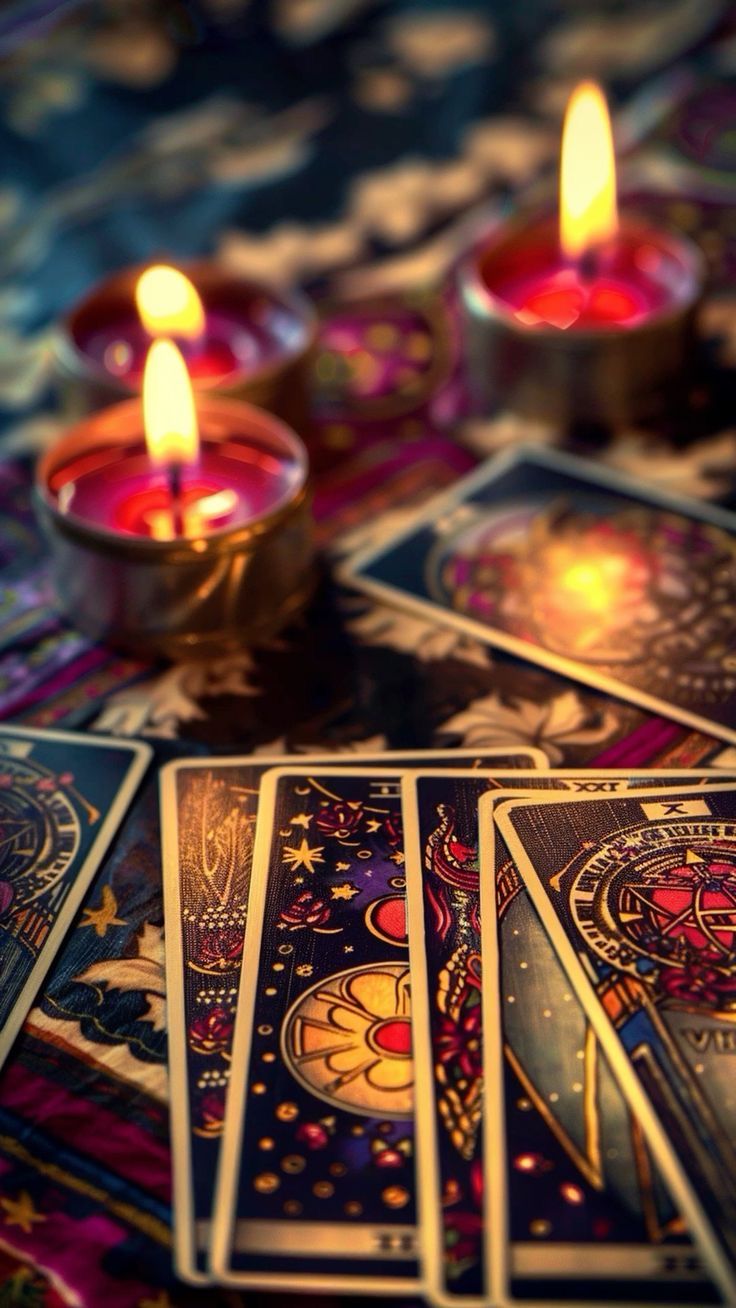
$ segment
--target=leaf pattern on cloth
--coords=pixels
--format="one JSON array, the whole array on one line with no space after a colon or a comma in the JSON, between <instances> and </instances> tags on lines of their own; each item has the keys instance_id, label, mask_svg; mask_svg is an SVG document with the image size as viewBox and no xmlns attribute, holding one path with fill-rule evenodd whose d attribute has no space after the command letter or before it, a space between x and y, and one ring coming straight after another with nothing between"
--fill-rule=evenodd
<instances>
[{"instance_id":1,"label":"leaf pattern on cloth","mask_svg":"<svg viewBox=\"0 0 736 1308\"><path fill-rule=\"evenodd\" d=\"M492 693L471 703L468 707L444 723L443 731L460 734L464 746L471 748L483 746L490 747L524 743L542 748L553 766L560 764L564 757L564 747L571 745L603 745L611 736L618 724L617 715L606 707L594 713L583 703L577 691L568 690L543 703L521 698L502 699L500 695Z\"/></svg>"},{"instance_id":2,"label":"leaf pattern on cloth","mask_svg":"<svg viewBox=\"0 0 736 1308\"><path fill-rule=\"evenodd\" d=\"M147 1006L141 1020L149 1021L157 1032L165 1029L165 991L163 934L161 928L146 922L136 940L138 953L135 957L128 957L90 964L75 980L92 985L103 985L110 989L125 991L139 991L145 996Z\"/></svg>"}]
</instances>

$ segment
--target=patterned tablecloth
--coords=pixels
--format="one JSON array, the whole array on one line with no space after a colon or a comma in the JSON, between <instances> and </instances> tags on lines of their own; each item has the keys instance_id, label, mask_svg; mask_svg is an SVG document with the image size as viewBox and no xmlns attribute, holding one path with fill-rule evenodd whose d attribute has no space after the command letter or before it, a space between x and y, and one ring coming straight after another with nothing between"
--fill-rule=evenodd
<instances>
[{"instance_id":1,"label":"patterned tablecloth","mask_svg":"<svg viewBox=\"0 0 736 1308\"><path fill-rule=\"evenodd\" d=\"M688 766L726 753L712 739L501 655L467 638L335 588L329 559L389 528L413 505L491 452L520 440L582 447L612 465L691 493L733 502L736 441L733 418L736 353L736 90L736 21L720 0L585 3L399 0L108 0L95 4L28 4L12 5L0 22L0 375L0 714L8 720L144 736L162 760L191 753L332 748L350 753L391 747L541 745L555 764ZM324 578L305 618L267 647L197 666L151 667L91 644L56 616L29 501L31 459L60 429L50 378L50 338L56 315L106 269L160 254L212 253L234 270L304 286L319 304L323 325L315 372L316 517L325 560ZM172 1278L162 924L156 783L152 773L62 949L0 1079L0 1304L138 1308L239 1303L238 1295L188 1290ZM700 380L678 428L618 432L612 439L525 423L503 411L480 418L468 408L454 303L453 270L465 242L498 219L505 203L554 165L560 110L574 80L591 71L606 81L616 106L627 193L700 241L713 275L702 322Z\"/></svg>"}]
</instances>

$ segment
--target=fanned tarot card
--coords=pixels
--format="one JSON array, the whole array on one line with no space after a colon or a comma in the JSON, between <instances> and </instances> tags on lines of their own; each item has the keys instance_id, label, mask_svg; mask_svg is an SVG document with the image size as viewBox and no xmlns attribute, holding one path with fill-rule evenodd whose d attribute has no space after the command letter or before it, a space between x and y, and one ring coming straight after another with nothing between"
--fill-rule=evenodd
<instances>
[{"instance_id":1,"label":"fanned tarot card","mask_svg":"<svg viewBox=\"0 0 736 1308\"><path fill-rule=\"evenodd\" d=\"M5 1059L49 967L118 828L152 755L148 745L5 725L0 727L0 1063Z\"/></svg>"},{"instance_id":2,"label":"fanned tarot card","mask_svg":"<svg viewBox=\"0 0 736 1308\"><path fill-rule=\"evenodd\" d=\"M161 770L161 794L168 1015L174 1193L175 1260L180 1275L193 1282L207 1282L211 1220L228 1082L260 781L273 766L293 762L293 758L260 755L256 757L178 760ZM355 758L356 765L466 767L540 768L547 764L541 750L521 748L480 751L423 751L413 754L393 753ZM334 755L299 756L298 764L334 762Z\"/></svg>"},{"instance_id":3,"label":"fanned tarot card","mask_svg":"<svg viewBox=\"0 0 736 1308\"><path fill-rule=\"evenodd\" d=\"M614 1077L584 1011L547 936L504 840L493 824L493 813L510 796L490 795L480 801L483 946L485 963L484 1014L487 1043L485 1119L494 1139L505 1142L485 1155L485 1192L494 1197L494 1223L485 1233L489 1266L493 1268L496 1293L506 1301L530 1302L544 1298L567 1302L615 1300L705 1304L719 1301L684 1225ZM674 773L632 775L623 790L673 785ZM592 776L581 794L611 793L611 783ZM725 776L714 771L702 777L704 786L722 784ZM692 785L694 775L683 774L679 782Z\"/></svg>"},{"instance_id":4,"label":"fanned tarot card","mask_svg":"<svg viewBox=\"0 0 736 1308\"><path fill-rule=\"evenodd\" d=\"M492 775L460 773L445 776L415 772L406 776L402 786L411 956L419 1186L426 1279L434 1301L480 1305L487 1302L492 1286L489 1270L496 1259L487 1241L488 1232L497 1228L495 1214L489 1211L484 1147L483 990L481 911L480 900L478 806L520 794L519 779L500 781ZM630 789L633 780L627 771L609 770L600 773L557 771L524 778L523 790L554 789L586 794ZM562 1158L558 1137L574 1135L574 1129L549 1101L533 1113L537 1135L549 1133L549 1146ZM724 782L723 771L710 774L688 771L643 773L633 779L635 785L667 786L677 779L686 784ZM564 1045L565 1029L546 1032L560 1057L569 1056L577 1073L576 1051ZM584 1244L590 1211L572 1208L567 1238L575 1239L575 1218ZM544 1248L539 1262L549 1276L543 1285L547 1296L561 1260L545 1259ZM491 1015L491 1048L495 1048L498 1014ZM547 1041L533 1048L544 1064ZM628 1112L619 1098L620 1108L628 1129ZM573 1166L583 1150L570 1150ZM490 1140L497 1141L499 1132L491 1129Z\"/></svg>"},{"instance_id":5,"label":"fanned tarot card","mask_svg":"<svg viewBox=\"0 0 736 1308\"><path fill-rule=\"evenodd\" d=\"M736 1162L734 1155L736 1099L729 1055L736 1046L736 976L736 787L715 785L699 791L679 787L655 796L644 790L597 800L551 796L513 801L496 809L495 820L622 1090L646 1134L659 1167L698 1244L710 1273L729 1303L736 1301Z\"/></svg>"},{"instance_id":6,"label":"fanned tarot card","mask_svg":"<svg viewBox=\"0 0 736 1308\"><path fill-rule=\"evenodd\" d=\"M490 461L425 506L416 520L392 539L348 562L345 581L378 597L455 626L512 653L734 743L736 727L736 516L720 508L678 498L556 451L521 450Z\"/></svg>"}]
</instances>

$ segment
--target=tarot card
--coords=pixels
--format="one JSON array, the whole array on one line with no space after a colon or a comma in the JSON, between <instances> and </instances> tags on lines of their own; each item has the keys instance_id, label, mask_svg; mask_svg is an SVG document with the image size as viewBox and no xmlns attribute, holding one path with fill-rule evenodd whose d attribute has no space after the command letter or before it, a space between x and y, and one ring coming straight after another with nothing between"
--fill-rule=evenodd
<instances>
[{"instance_id":1,"label":"tarot card","mask_svg":"<svg viewBox=\"0 0 736 1308\"><path fill-rule=\"evenodd\" d=\"M484 1151L485 1193L492 1197L495 1221L485 1231L487 1263L493 1269L495 1292L506 1301L562 1300L567 1303L621 1299L705 1304L720 1301L646 1146L581 1006L551 945L503 839L493 824L493 811L508 801L509 793L484 796L480 802L482 939L484 960L485 1122L491 1138L505 1145ZM673 773L661 772L631 776L621 789L673 785ZM611 793L612 783L599 777L587 780L582 794ZM723 772L701 774L705 787L723 783ZM697 774L680 773L680 783L691 784Z\"/></svg>"},{"instance_id":2,"label":"tarot card","mask_svg":"<svg viewBox=\"0 0 736 1308\"><path fill-rule=\"evenodd\" d=\"M225 1126L216 1207L213 1266L217 1276L236 1284L396 1293L418 1285L413 1144L413 1072L399 771L300 767L272 772L263 782Z\"/></svg>"},{"instance_id":3,"label":"tarot card","mask_svg":"<svg viewBox=\"0 0 736 1308\"><path fill-rule=\"evenodd\" d=\"M736 528L736 517L722 509L673 496L554 451L524 450L490 461L431 502L412 525L393 539L347 563L346 581L371 594L471 632L476 637L583 682L736 743Z\"/></svg>"},{"instance_id":4,"label":"tarot card","mask_svg":"<svg viewBox=\"0 0 736 1308\"><path fill-rule=\"evenodd\" d=\"M193 1282L208 1281L210 1229L230 1061L260 781L273 765L295 763L294 758L262 756L176 761L161 770L161 792L168 1019L174 1195L175 1261L180 1275ZM360 765L471 767L535 768L546 765L545 755L538 749L498 750L481 753L465 750L360 756ZM298 764L334 762L334 756L299 756Z\"/></svg>"},{"instance_id":5,"label":"tarot card","mask_svg":"<svg viewBox=\"0 0 736 1308\"><path fill-rule=\"evenodd\" d=\"M734 943L736 928L736 786L715 786L699 791L678 787L655 796L643 790L598 800L549 796L514 801L497 809L496 822L631 1108L641 1122L666 1181L699 1244L710 1273L729 1303L736 1301L736 1161L733 1156L736 1107L728 1053L734 1046Z\"/></svg>"},{"instance_id":6,"label":"tarot card","mask_svg":"<svg viewBox=\"0 0 736 1308\"><path fill-rule=\"evenodd\" d=\"M140 782L152 753L148 745L5 725L0 727L0 1063L5 1059L49 967Z\"/></svg>"},{"instance_id":7,"label":"tarot card","mask_svg":"<svg viewBox=\"0 0 736 1308\"><path fill-rule=\"evenodd\" d=\"M518 792L513 781L464 772L448 776L413 772L403 779L403 802L413 1005L417 1150L425 1274L433 1299L443 1302L485 1303L491 1290L487 1269L494 1263L485 1246L485 1234L496 1227L494 1215L487 1211L483 1140L482 995L482 944L478 836L478 803L498 802ZM629 772L612 770L597 774L560 771L524 778L524 790L557 789L581 793L610 793L631 787ZM710 774L685 770L676 772L651 771L634 779L635 784L661 786L679 781L711 780ZM556 1110L546 1105L541 1130ZM628 1110L619 1098L625 1130L628 1126ZM713 772L712 780L723 783L724 772ZM549 1038L564 1040L565 1032L554 1031ZM577 1044L569 1053L574 1066ZM551 1277L545 1283L545 1296L549 1291Z\"/></svg>"}]
</instances>

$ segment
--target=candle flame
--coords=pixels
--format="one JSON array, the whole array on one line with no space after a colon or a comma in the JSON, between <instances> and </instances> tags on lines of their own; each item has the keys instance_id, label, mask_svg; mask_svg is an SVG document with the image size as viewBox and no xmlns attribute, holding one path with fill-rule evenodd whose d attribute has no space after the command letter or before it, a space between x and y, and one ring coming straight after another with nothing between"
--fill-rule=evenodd
<instances>
[{"instance_id":1,"label":"candle flame","mask_svg":"<svg viewBox=\"0 0 736 1308\"><path fill-rule=\"evenodd\" d=\"M595 83L587 81L577 86L569 101L563 127L560 172L560 241L563 252L569 259L580 259L584 254L607 241L616 234L618 227L615 160L610 120L605 99L601 90Z\"/></svg>"},{"instance_id":2,"label":"candle flame","mask_svg":"<svg viewBox=\"0 0 736 1308\"><path fill-rule=\"evenodd\" d=\"M138 313L145 328L151 336L172 336L192 340L201 336L205 329L205 315L201 299L191 281L180 270L162 265L149 267L138 279L135 294Z\"/></svg>"},{"instance_id":3,"label":"candle flame","mask_svg":"<svg viewBox=\"0 0 736 1308\"><path fill-rule=\"evenodd\" d=\"M156 465L169 467L195 463L199 449L198 426L191 383L184 359L176 346L169 340L158 340L151 345L146 360L143 379L143 414L145 437L150 458Z\"/></svg>"}]
</instances>

